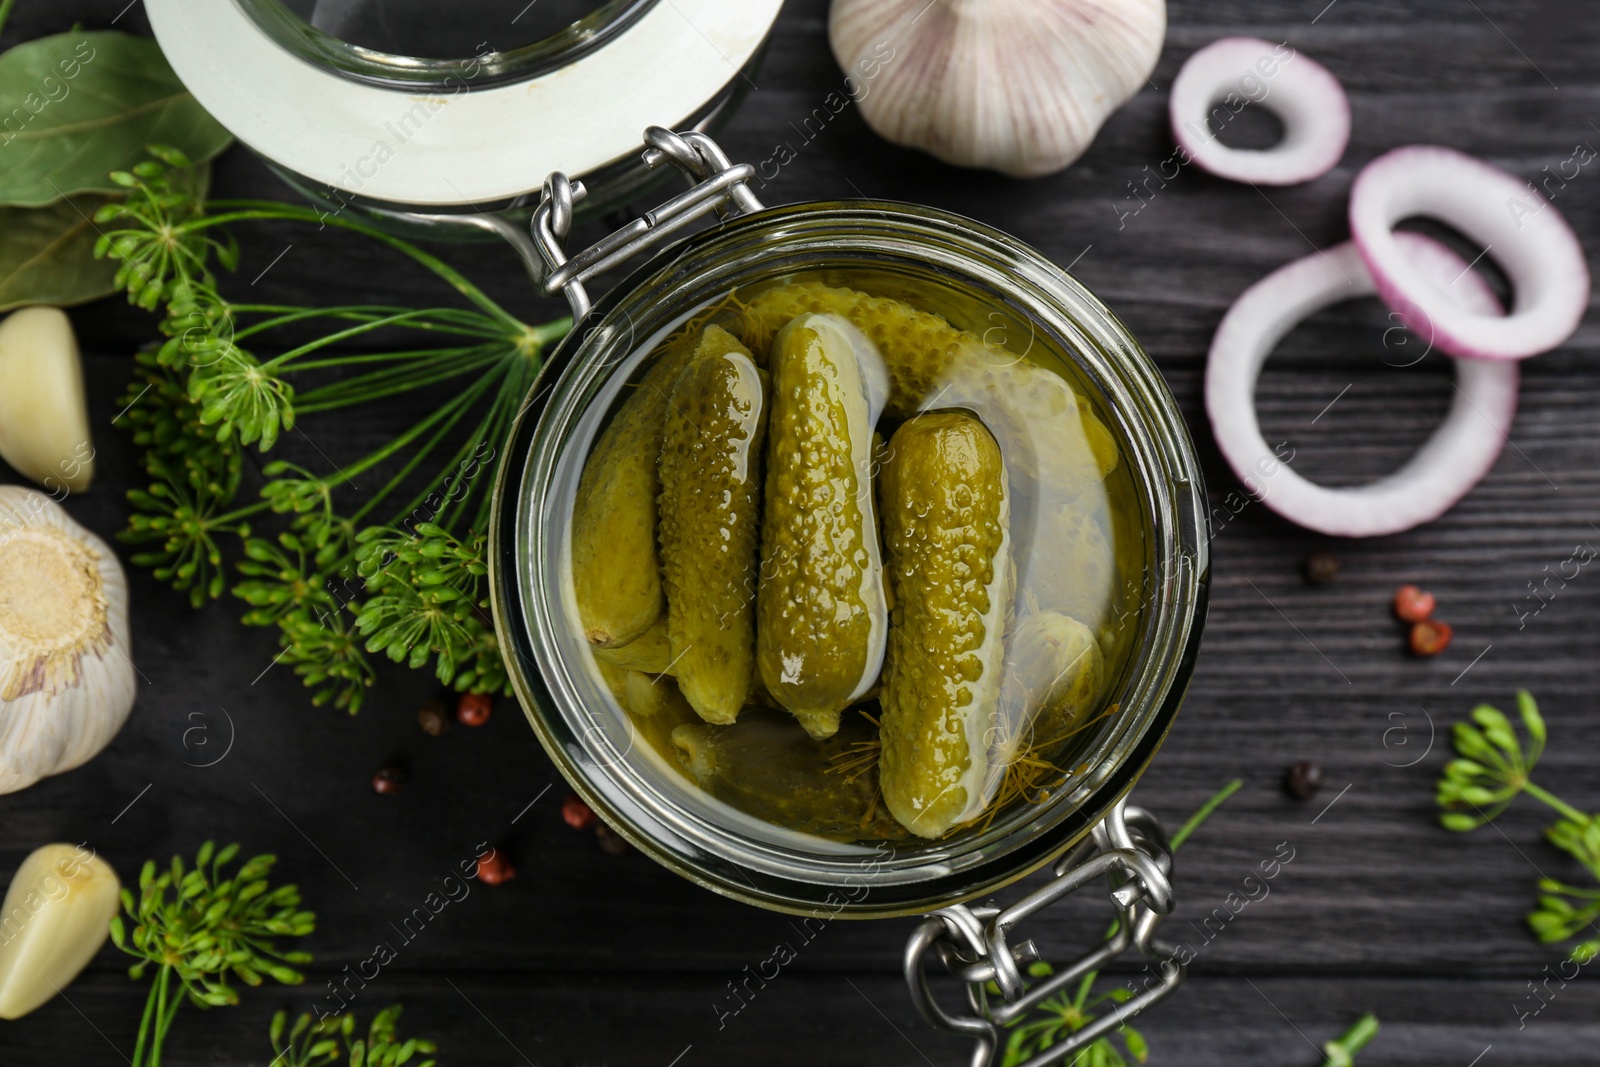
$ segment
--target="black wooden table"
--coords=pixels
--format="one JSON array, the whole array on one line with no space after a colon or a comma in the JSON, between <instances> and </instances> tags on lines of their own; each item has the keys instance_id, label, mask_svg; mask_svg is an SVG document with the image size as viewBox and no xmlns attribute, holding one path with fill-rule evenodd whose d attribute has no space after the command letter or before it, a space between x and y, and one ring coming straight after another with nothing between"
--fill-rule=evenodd
<instances>
[{"instance_id":1,"label":"black wooden table","mask_svg":"<svg viewBox=\"0 0 1600 1067\"><path fill-rule=\"evenodd\" d=\"M1454 145L1529 178L1600 139L1599 14L1591 4L1497 0L1178 0L1153 83L1110 121L1089 154L1062 175L1027 183L949 168L879 141L849 108L819 131L803 122L842 81L825 45L825 3L789 4L754 90L722 138L734 159L761 160L786 144L797 156L763 192L768 203L862 195L923 202L972 216L1016 234L1066 265L1129 323L1166 375L1200 444L1217 513L1211 619L1187 707L1136 795L1171 823L1234 775L1246 785L1181 854L1175 928L1185 936L1285 841L1295 857L1270 888L1204 946L1181 993L1140 1022L1159 1064L1314 1065L1319 1044L1371 1009L1384 1025L1361 1065L1594 1064L1600 1056L1600 986L1586 974L1519 1024L1518 1009L1564 951L1536 943L1523 925L1539 873L1580 874L1538 836L1546 816L1525 800L1493 827L1458 837L1438 828L1431 789L1448 751L1447 727L1481 699L1507 706L1520 685L1540 696L1554 739L1540 777L1577 805L1600 808L1594 733L1600 579L1586 569L1533 617L1528 589L1580 547L1600 544L1600 334L1590 321L1561 350L1526 363L1521 407L1508 447L1485 482L1441 521L1393 538L1331 544L1242 499L1213 445L1199 399L1204 353L1222 312L1247 285L1278 265L1345 238L1345 196L1359 166L1392 146L1418 141ZM428 738L413 719L432 680L389 668L357 718L311 707L298 681L273 663L274 636L239 626L233 602L197 612L141 570L132 570L134 645L143 680L133 717L109 750L83 768L0 800L0 872L45 840L88 841L131 880L146 857L192 852L208 836L275 853L320 915L308 984L246 991L242 1007L180 1014L165 1062L172 1067L268 1063L267 1024L274 1009L302 1010L383 941L398 954L354 1001L361 1014L403 1000L408 1031L438 1036L448 1064L964 1063L965 1045L928 1029L911 1011L897 969L909 921L830 924L739 1012L723 1018L729 986L797 935L790 921L703 892L637 854L609 857L559 818L564 787L514 704L502 700L487 727ZM1128 219L1130 187L1170 153L1165 91L1185 56L1216 37L1242 33L1288 41L1333 69L1353 99L1354 138L1340 168L1310 185L1264 194L1187 169ZM1383 309L1371 301L1331 309L1293 332L1262 379L1258 400L1266 436L1293 444L1298 470L1338 484L1390 471L1424 438L1450 401L1449 365L1437 354L1406 370L1382 362ZM400 304L437 292L417 270L332 233L246 229L237 285L254 279L265 300ZM109 946L65 995L21 1022L0 1024L0 1064L118 1064L130 1053L143 995ZM111 421L136 346L152 337L152 319L110 299L72 312L88 358L100 478L69 510L107 538L123 526L135 459ZM506 847L520 875L498 889L477 885L408 941L396 929L482 841ZM1410 580L1434 590L1457 638L1445 656L1410 658L1386 607L1393 588ZM84 24L105 27L126 1L20 2L4 43ZM288 456L352 455L379 439L381 416L308 422L281 447ZM529 322L560 312L532 300L509 252L487 245L453 257ZM1041 945L1059 958L1094 935L1104 905L1083 900L1041 921ZM1600 177L1588 167L1556 199L1592 252L1600 247ZM237 148L219 164L215 188L226 195L290 196L255 158ZM1277 785L1288 762L1319 759L1329 783L1312 802L1289 800ZM1306 586L1298 570L1308 551L1332 548L1345 566L1334 585ZM369 774L395 755L412 768L403 797L375 796ZM118 25L148 32L137 7Z\"/></svg>"}]
</instances>

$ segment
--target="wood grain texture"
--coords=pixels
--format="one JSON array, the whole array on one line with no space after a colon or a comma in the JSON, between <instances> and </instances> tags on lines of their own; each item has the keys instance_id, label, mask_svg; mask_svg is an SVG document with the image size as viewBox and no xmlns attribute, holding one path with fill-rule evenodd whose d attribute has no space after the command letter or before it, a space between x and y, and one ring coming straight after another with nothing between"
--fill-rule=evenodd
<instances>
[{"instance_id":1,"label":"wood grain texture","mask_svg":"<svg viewBox=\"0 0 1600 1067\"><path fill-rule=\"evenodd\" d=\"M1300 530L1244 497L1211 442L1199 398L1205 351L1222 312L1245 287L1281 264L1346 238L1345 197L1359 167L1391 147L1416 141L1455 145L1530 179L1600 137L1599 14L1587 1L1182 0L1171 4L1169 41L1149 87L1113 118L1079 165L1036 183L955 170L877 140L851 108L809 136L804 121L843 80L827 51L822 0L791 0L753 92L721 139L733 158L760 162L786 144L797 156L760 193L768 203L868 195L933 204L1009 230L1075 271L1142 339L1175 392L1199 445L1214 503L1214 593L1204 646L1187 705L1137 798L1174 822L1235 774L1247 785L1181 853L1175 937L1192 930L1282 841L1296 853L1270 892L1204 945L1186 989L1143 1022L1158 1064L1318 1063L1312 1047L1371 1009L1385 1030L1361 1063L1465 1067L1492 1045L1482 1063L1593 1064L1600 1000L1588 974L1519 1031L1515 1003L1562 952L1536 943L1521 924L1540 874L1575 875L1538 834L1546 819L1530 802L1471 836L1448 835L1435 824L1431 786L1446 758L1446 728L1480 698L1506 704L1520 685L1538 693L1554 738L1541 778L1575 805L1600 809L1594 693L1600 689L1600 575L1586 569L1534 616L1527 588L1582 545L1600 545L1600 331L1590 319L1564 348L1525 364L1522 403L1505 452L1485 482L1439 522L1395 537L1341 544ZM276 667L273 635L238 627L233 603L197 612L138 570L131 575L140 704L114 746L85 768L0 800L0 872L45 840L88 840L130 878L144 858L191 851L209 835L276 852L319 912L318 971L305 989L247 992L244 1007L181 1017L164 1061L172 1067L267 1063L266 1024L274 1007L304 1010L339 968L365 958L480 841L507 848L521 873L500 889L477 888L405 944L357 1006L406 1001L408 1027L441 1037L451 1063L769 1063L961 1062L965 1049L915 1020L894 972L908 922L832 923L777 981L721 1030L714 1007L728 983L794 933L787 920L711 896L635 854L611 858L560 822L561 782L514 706L504 701L487 727L427 738L412 721L431 680L386 669L358 718L311 708L299 683ZM1218 36L1241 33L1287 41L1324 62L1348 87L1355 133L1342 165L1311 185L1262 193L1186 169L1142 203L1130 191L1171 154L1164 92L1187 54ZM1406 370L1385 363L1383 309L1370 300L1329 309L1291 334L1263 376L1257 399L1265 434L1292 444L1307 475L1345 484L1384 474L1425 438L1449 402L1449 363L1435 353ZM430 277L343 234L243 227L237 286L282 302L432 302L442 295ZM142 996L109 948L65 997L0 1030L0 1064L117 1063L130 1048ZM86 352L101 468L96 488L68 505L77 518L107 537L122 527L135 461L110 423L133 349L153 336L149 317L111 299L72 312ZM292 458L355 456L405 419L399 410L307 422L280 447ZM1445 656L1412 660L1386 604L1401 581L1428 585L1458 636ZM451 254L498 299L533 322L562 310L532 298L510 252L491 244ZM2 43L115 19L127 0L78 0L67 5L18 4ZM1037 921L1040 946L1059 959L1095 935L1104 905L1085 898ZM1555 200L1592 251L1600 237L1600 172L1583 171ZM220 195L289 197L257 160L238 148L217 164ZM1296 757L1322 761L1330 784L1310 803L1286 799L1277 780ZM367 776L392 756L408 762L412 783L399 799L373 796ZM1332 586L1302 584L1301 559L1324 547L1337 550L1345 570ZM116 23L147 33L138 5Z\"/></svg>"},{"instance_id":2,"label":"wood grain texture","mask_svg":"<svg viewBox=\"0 0 1600 1067\"><path fill-rule=\"evenodd\" d=\"M691 973L676 977L669 998L657 977L589 970L560 975L441 969L433 973L384 975L382 997L405 1000L401 1032L450 1034L446 1064L567 1065L583 1067L684 1064L810 1064L819 1067L855 1067L860 1064L966 1064L963 1046L928 1029L911 1009L898 976L853 973L781 973L733 1014L723 975ZM1366 1008L1382 1012L1382 1033L1358 1061L1362 1067L1464 1067L1475 1059L1550 1067L1589 1067L1600 1032L1600 1004L1591 982L1562 989L1520 1028L1510 1005L1527 991L1509 982L1260 975L1196 981L1137 1025L1153 1050L1149 1062L1214 1067L1260 1064L1321 1064L1317 1046L1341 1033ZM116 1064L133 1049L134 1033L116 977L95 974L76 981L68 993L85 1018L111 1022L98 1033L79 1019L48 1038L7 1046L6 1067L57 1067L65 1062ZM191 1060L213 1067L265 1067L271 1056L266 1032L272 1012L258 1001L202 1019L189 1019Z\"/></svg>"},{"instance_id":3,"label":"wood grain texture","mask_svg":"<svg viewBox=\"0 0 1600 1067\"><path fill-rule=\"evenodd\" d=\"M392 999L405 1001L400 1033L449 1035L441 1063L603 1067L686 1063L907 1064L955 1067L968 1061L961 1045L927 1029L911 1008L896 975L785 970L736 1009L724 976L689 973L676 976L668 996L658 976L589 969L553 974L450 969L382 976L381 999L360 991L351 1006L363 1012ZM1512 1005L1531 996L1517 984L1479 980L1336 978L1262 974L1195 981L1136 1025L1152 1046L1151 1063L1179 1063L1196 1067L1321 1063L1318 1045L1338 1035L1362 1012L1376 1007L1383 1019L1379 1037L1358 1060L1361 1067L1465 1067L1481 1055L1482 1062L1537 1063L1544 1067L1589 1067L1600 1032L1600 998L1591 982L1556 991L1539 1014L1518 1019ZM122 984L114 974L81 977L67 992L82 1018L67 1010L55 1032L27 1020L6 1046L6 1067L56 1067L64 1063L123 1063L134 1042ZM186 1052L170 1062L203 1063L210 1067L267 1067L271 1057L267 1034L271 1011L261 997L205 1018L180 1018Z\"/></svg>"}]
</instances>

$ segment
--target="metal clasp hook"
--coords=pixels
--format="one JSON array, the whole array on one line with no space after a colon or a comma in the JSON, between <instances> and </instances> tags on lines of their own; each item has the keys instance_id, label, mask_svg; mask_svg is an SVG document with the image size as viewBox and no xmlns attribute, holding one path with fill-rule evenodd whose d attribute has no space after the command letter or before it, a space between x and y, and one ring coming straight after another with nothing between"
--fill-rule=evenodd
<instances>
[{"instance_id":1,"label":"metal clasp hook","mask_svg":"<svg viewBox=\"0 0 1600 1067\"><path fill-rule=\"evenodd\" d=\"M677 133L655 125L645 130L643 160L651 169L668 162L684 173L691 181L691 187L569 258L563 249L573 221L573 207L588 195L582 181L572 181L562 172L552 172L543 184L541 200L530 223L534 242L546 268L541 288L546 296L565 293L575 321L583 318L592 306L584 283L637 254L660 245L706 214L714 212L724 219L761 210L763 206L746 184L756 173L751 164L733 164L712 138L696 131Z\"/></svg>"},{"instance_id":2,"label":"metal clasp hook","mask_svg":"<svg viewBox=\"0 0 1600 1067\"><path fill-rule=\"evenodd\" d=\"M932 1026L974 1039L972 1067L994 1067L1002 1051L1001 1030L1062 989L1132 948L1160 963L1160 979L1127 1001L1029 1060L1025 1067L1039 1067L1065 1059L1172 992L1182 980L1186 970L1177 948L1154 938L1158 925L1173 906L1171 851L1159 821L1148 812L1118 803L1085 841L1056 863L1054 879L1005 909L959 905L937 911L921 922L908 941L903 970L914 1005ZM1040 957L1034 942L1008 943L1012 927L1102 875L1107 878L1118 919L1115 934L1068 966L1030 987L1021 968ZM930 987L924 958L934 948L946 970L966 985L966 1010L949 1010L937 1001ZM990 1000L989 982L999 990L999 1002Z\"/></svg>"}]
</instances>

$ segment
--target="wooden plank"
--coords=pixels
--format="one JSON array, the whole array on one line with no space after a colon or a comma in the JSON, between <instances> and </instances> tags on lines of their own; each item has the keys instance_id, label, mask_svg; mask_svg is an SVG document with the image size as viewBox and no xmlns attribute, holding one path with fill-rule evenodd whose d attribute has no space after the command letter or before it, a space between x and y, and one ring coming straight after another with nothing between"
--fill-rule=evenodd
<instances>
[{"instance_id":1,"label":"wooden plank","mask_svg":"<svg viewBox=\"0 0 1600 1067\"><path fill-rule=\"evenodd\" d=\"M1159 1063L1317 1062L1311 1048L1368 1008L1385 1018L1384 1036L1360 1062L1466 1066L1493 1044L1484 1062L1590 1063L1599 1034L1592 982L1565 989L1520 1032L1513 1006L1561 951L1536 943L1521 924L1540 874L1578 876L1539 836L1546 814L1523 800L1495 828L1454 836L1436 826L1431 786L1447 756L1447 727L1481 698L1506 706L1519 685L1538 692L1554 737L1539 779L1580 807L1600 808L1585 748L1600 671L1591 625L1600 584L1586 567L1534 615L1529 586L1600 535L1600 388L1592 369L1600 332L1588 324L1561 350L1524 365L1523 402L1504 454L1484 483L1437 523L1393 538L1342 544L1304 532L1244 498L1211 441L1200 396L1205 352L1221 313L1244 288L1279 265L1346 238L1345 196L1361 164L1399 143L1454 144L1531 179L1600 135L1590 125L1600 88L1591 60L1600 25L1591 4L1356 0L1173 2L1169 40L1150 86L1114 117L1079 165L1038 183L955 170L878 140L852 106L824 125L805 121L842 79L826 49L826 4L790 3L755 89L721 139L733 158L762 162L784 143L798 155L760 193L768 203L883 195L958 211L1017 234L1072 270L1130 324L1160 366L1194 432L1212 491L1214 589L1205 645L1186 709L1136 796L1173 824L1233 775L1247 785L1182 852L1171 934L1203 942L1190 987L1143 1024ZM45 839L90 840L129 878L146 857L191 850L212 834L276 853L321 917L311 946L324 968L304 990L247 995L245 1008L183 1018L168 1064L265 1064L265 1022L277 1004L305 1006L332 971L366 958L481 841L505 847L521 873L500 889L479 886L411 937L362 1007L403 999L416 1030L442 1035L452 1062L630 1062L746 1062L963 1061L961 1046L920 1027L892 973L909 922L831 923L766 993L719 1032L713 1006L727 983L793 933L787 919L718 899L636 855L608 857L558 819L564 786L509 702L485 728L426 738L411 719L433 684L424 676L385 668L363 714L353 719L310 708L268 633L240 628L232 598L198 613L137 569L132 577L141 702L117 742L86 768L0 800L0 871ZM1186 55L1216 36L1241 32L1289 42L1330 66L1352 93L1353 146L1333 173L1304 187L1260 193L1186 169L1164 183L1143 184L1172 153L1164 92ZM1448 364L1435 353L1411 369L1385 365L1383 309L1371 300L1330 309L1291 334L1261 380L1257 401L1265 433L1290 444L1307 476L1342 484L1382 476L1424 440L1449 403ZM431 276L349 235L307 227L240 227L243 261L230 286L272 302L425 304L452 298ZM72 313L87 352L101 476L70 510L104 537L122 527L137 463L110 425L134 348L153 338L154 319L113 299ZM142 1001L109 948L64 1001L0 1032L3 1063L117 1062L94 1026L126 1053ZM339 464L381 443L417 410L400 402L382 411L308 419L277 454ZM1409 658L1386 604L1403 580L1431 587L1458 637L1436 661ZM510 251L491 243L446 253L514 313L541 322L564 308L533 298ZM69 6L18 4L2 43L114 20L126 0L82 0ZM1039 943L1057 959L1096 936L1105 905L1086 896L1037 921ZM1285 841L1295 857L1263 898L1206 940L1204 919ZM242 148L218 163L220 195L294 197ZM1277 778L1296 757L1322 761L1330 784L1310 803L1283 797ZM1600 229L1589 167L1555 201L1587 241ZM1305 554L1331 546L1345 563L1336 584L1309 588L1298 575ZM395 756L412 770L405 796L374 797L367 776ZM115 24L146 31L137 5Z\"/></svg>"},{"instance_id":2,"label":"wooden plank","mask_svg":"<svg viewBox=\"0 0 1600 1067\"><path fill-rule=\"evenodd\" d=\"M738 974L682 972L667 997L654 977L576 970L552 976L502 975L476 970L448 970L427 975L385 974L364 991L352 981L350 1007L363 1022L385 1003L405 1003L401 1034L437 1037L443 1064L570 1064L621 1063L660 1067L757 1062L782 1067L817 1064L926 1063L939 1067L967 1063L967 1042L931 1029L912 1011L898 977L883 973L823 973L785 969L763 987L753 981L737 998L726 987ZM1462 1067L1474 1061L1588 1067L1599 1032L1600 997L1591 981L1551 986L1539 1015L1524 980L1483 981L1258 976L1252 979L1194 979L1136 1025L1151 1047L1151 1062L1217 1067L1251 1064L1318 1065L1319 1044L1340 1034L1368 1009L1380 1012L1383 1029L1358 1062L1364 1067ZM54 1067L62 1063L114 1063L131 1051L139 990L119 975L96 976L73 985L71 1005L59 1000L8 1028L7 1067ZM265 989L246 993L242 1007L200 1011L182 1008L161 1060L169 1067L264 1067L272 1057L266 1033L273 1010L303 1011L316 1000L310 983L302 990Z\"/></svg>"}]
</instances>

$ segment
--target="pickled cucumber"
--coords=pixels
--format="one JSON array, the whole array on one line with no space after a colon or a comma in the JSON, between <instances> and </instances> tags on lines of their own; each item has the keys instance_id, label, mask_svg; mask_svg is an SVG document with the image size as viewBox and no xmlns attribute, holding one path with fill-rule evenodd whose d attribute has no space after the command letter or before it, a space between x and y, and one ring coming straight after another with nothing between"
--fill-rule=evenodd
<instances>
[{"instance_id":1,"label":"pickled cucumber","mask_svg":"<svg viewBox=\"0 0 1600 1067\"><path fill-rule=\"evenodd\" d=\"M827 738L838 728L840 711L873 685L882 662L887 621L871 477L873 431L888 387L880 356L861 332L837 315L803 315L784 327L773 341L762 547L757 610L757 659L763 683L771 696L796 716L813 738Z\"/></svg>"},{"instance_id":2,"label":"pickled cucumber","mask_svg":"<svg viewBox=\"0 0 1600 1067\"><path fill-rule=\"evenodd\" d=\"M983 791L985 806L998 794L1007 769L1020 757L1032 752L1045 759L1086 722L1102 693L1105 676L1104 660L1093 630L1076 619L1056 611L1037 611L1013 623L1006 636L1005 675L989 751L989 767Z\"/></svg>"},{"instance_id":3,"label":"pickled cucumber","mask_svg":"<svg viewBox=\"0 0 1600 1067\"><path fill-rule=\"evenodd\" d=\"M707 325L703 330L679 335L663 345L652 366L603 431L584 467L575 498L571 532L572 576L580 620L588 642L599 647L620 647L638 638L661 616L664 606L656 535L659 455L670 387L684 363L694 356L743 350L736 339L716 325Z\"/></svg>"},{"instance_id":4,"label":"pickled cucumber","mask_svg":"<svg viewBox=\"0 0 1600 1067\"><path fill-rule=\"evenodd\" d=\"M846 841L904 838L904 831L887 815L876 793L876 775L869 765L862 774L839 774L839 761L852 758L856 749L870 747L871 727L860 715L850 714L832 738L818 743L791 719L770 713L757 713L727 727L692 724L677 727L670 737L681 765L692 780L709 793L753 817L805 833Z\"/></svg>"},{"instance_id":5,"label":"pickled cucumber","mask_svg":"<svg viewBox=\"0 0 1600 1067\"><path fill-rule=\"evenodd\" d=\"M671 664L684 696L705 722L732 723L750 697L755 640L754 613L758 548L759 467L766 412L761 375L748 353L740 346L724 352L706 351L695 356L677 375L670 392L660 456L659 521Z\"/></svg>"},{"instance_id":6,"label":"pickled cucumber","mask_svg":"<svg viewBox=\"0 0 1600 1067\"><path fill-rule=\"evenodd\" d=\"M592 649L597 661L622 669L656 674L671 673L674 667L668 638L666 620L660 618L642 634L625 645L610 648L596 645Z\"/></svg>"},{"instance_id":7,"label":"pickled cucumber","mask_svg":"<svg viewBox=\"0 0 1600 1067\"><path fill-rule=\"evenodd\" d=\"M966 412L934 412L907 420L893 436L880 482L887 573L895 604L882 689L880 781L886 805L900 824L919 836L933 838L982 813L995 717L1000 697L1005 621L1011 600L1009 555L1009 499L1004 462L997 442L980 421Z\"/></svg>"}]
</instances>

